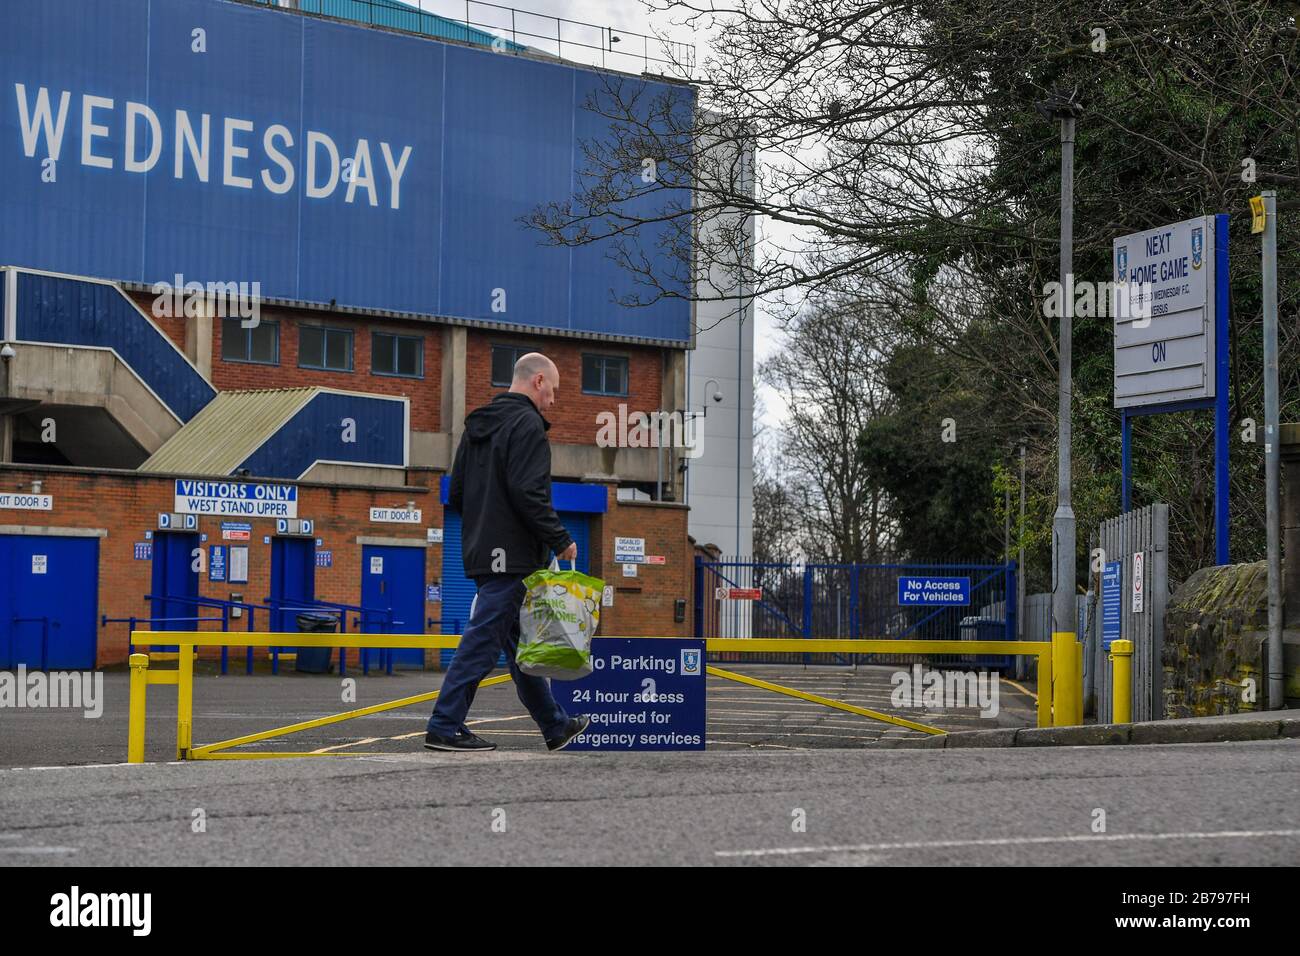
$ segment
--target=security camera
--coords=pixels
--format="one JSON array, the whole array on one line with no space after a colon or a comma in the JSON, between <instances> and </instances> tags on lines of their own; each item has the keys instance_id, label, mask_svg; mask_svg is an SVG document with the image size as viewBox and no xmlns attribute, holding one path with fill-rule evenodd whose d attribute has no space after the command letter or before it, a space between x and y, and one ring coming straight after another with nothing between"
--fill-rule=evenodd
<instances>
[{"instance_id":1,"label":"security camera","mask_svg":"<svg viewBox=\"0 0 1300 956\"><path fill-rule=\"evenodd\" d=\"M713 394L713 400L718 403L721 403L723 400L723 395L720 391Z\"/></svg>"},{"instance_id":2,"label":"security camera","mask_svg":"<svg viewBox=\"0 0 1300 956\"><path fill-rule=\"evenodd\" d=\"M16 353L12 346L6 342L0 349L0 358L7 360L12 358Z\"/></svg>"}]
</instances>

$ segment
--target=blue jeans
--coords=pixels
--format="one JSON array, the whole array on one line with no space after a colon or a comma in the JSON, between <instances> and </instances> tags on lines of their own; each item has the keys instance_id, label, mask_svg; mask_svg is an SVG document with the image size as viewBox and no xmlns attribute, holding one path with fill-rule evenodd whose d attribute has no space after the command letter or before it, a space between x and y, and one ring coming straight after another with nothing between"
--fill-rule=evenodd
<instances>
[{"instance_id":1,"label":"blue jeans","mask_svg":"<svg viewBox=\"0 0 1300 956\"><path fill-rule=\"evenodd\" d=\"M428 725L428 732L450 737L469 730L463 722L472 705L479 684L495 667L500 653L504 651L519 698L547 739L558 736L566 727L569 717L556 701L546 679L520 673L515 660L520 634L519 614L526 591L521 576L500 574L476 578L477 598L471 618L450 664Z\"/></svg>"}]
</instances>

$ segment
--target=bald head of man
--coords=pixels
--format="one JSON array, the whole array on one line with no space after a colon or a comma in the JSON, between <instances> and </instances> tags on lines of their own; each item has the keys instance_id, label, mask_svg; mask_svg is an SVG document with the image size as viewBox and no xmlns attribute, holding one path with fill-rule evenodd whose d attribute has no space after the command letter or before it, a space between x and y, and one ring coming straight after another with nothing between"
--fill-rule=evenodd
<instances>
[{"instance_id":1,"label":"bald head of man","mask_svg":"<svg viewBox=\"0 0 1300 956\"><path fill-rule=\"evenodd\" d=\"M559 382L558 370L554 362L540 352L531 352L520 357L514 366L513 377L510 391L526 395L541 412L545 412L555 403L558 392Z\"/></svg>"}]
</instances>

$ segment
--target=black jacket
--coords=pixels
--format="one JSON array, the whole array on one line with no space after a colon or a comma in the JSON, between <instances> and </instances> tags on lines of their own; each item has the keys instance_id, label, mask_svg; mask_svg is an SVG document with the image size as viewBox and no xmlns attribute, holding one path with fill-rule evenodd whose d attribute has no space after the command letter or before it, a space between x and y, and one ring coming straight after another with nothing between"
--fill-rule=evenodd
<instances>
[{"instance_id":1,"label":"black jacket","mask_svg":"<svg viewBox=\"0 0 1300 956\"><path fill-rule=\"evenodd\" d=\"M528 396L507 391L466 417L465 430L456 452L450 480L449 507L462 515L462 551L465 574L471 578L492 573L529 574L548 564L550 551L561 552L573 541L553 509L551 498L551 456L546 431L551 427Z\"/></svg>"}]
</instances>

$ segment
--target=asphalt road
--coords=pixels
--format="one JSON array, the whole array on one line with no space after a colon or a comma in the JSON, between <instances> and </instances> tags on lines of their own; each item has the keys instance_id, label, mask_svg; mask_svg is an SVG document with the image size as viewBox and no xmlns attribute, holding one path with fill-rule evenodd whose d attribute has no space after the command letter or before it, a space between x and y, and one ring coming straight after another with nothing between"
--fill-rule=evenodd
<instances>
[{"instance_id":1,"label":"asphalt road","mask_svg":"<svg viewBox=\"0 0 1300 956\"><path fill-rule=\"evenodd\" d=\"M259 864L324 866L473 864L912 865L1295 865L1300 862L1300 741L1200 745L979 751L833 750L559 754L512 750L472 755L398 754L370 757L0 770L0 860L9 865L198 865ZM1091 830L1097 808L1106 812L1106 833Z\"/></svg>"},{"instance_id":2,"label":"asphalt road","mask_svg":"<svg viewBox=\"0 0 1300 956\"><path fill-rule=\"evenodd\" d=\"M481 690L474 712L477 730L502 745L494 754L432 754L419 745L428 704L318 729L261 745L265 749L354 751L366 756L173 763L175 691L151 687L148 764L124 766L125 675L108 674L105 714L95 721L67 711L0 710L0 865L381 865L385 864L1004 865L1295 865L1300 863L1300 740L1206 745L946 751L889 750L871 746L884 725L710 679L709 750L703 753L547 753L508 685ZM341 704L337 677L204 675L196 679L196 741L201 743L431 689L437 674L359 679L357 705ZM887 672L768 667L751 672L879 709L889 705ZM990 723L971 713L907 713L916 720L953 728ZM1032 699L1005 690L999 722L1032 720ZM1105 812L1105 832L1094 831L1098 809Z\"/></svg>"}]
</instances>

